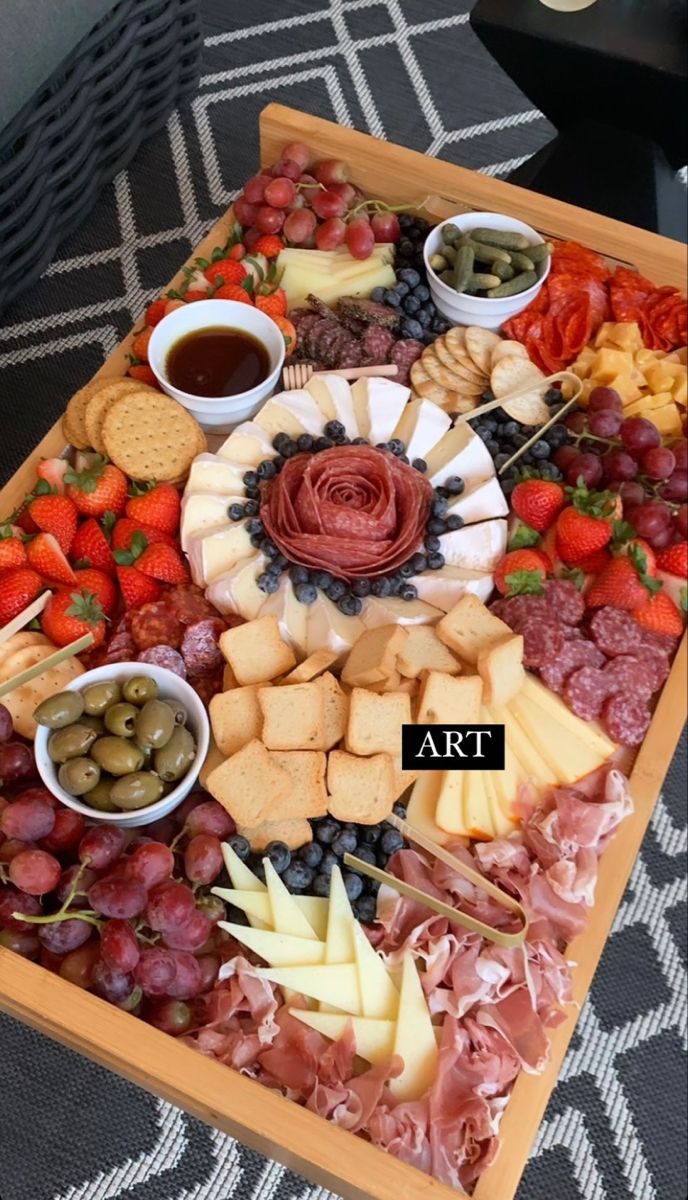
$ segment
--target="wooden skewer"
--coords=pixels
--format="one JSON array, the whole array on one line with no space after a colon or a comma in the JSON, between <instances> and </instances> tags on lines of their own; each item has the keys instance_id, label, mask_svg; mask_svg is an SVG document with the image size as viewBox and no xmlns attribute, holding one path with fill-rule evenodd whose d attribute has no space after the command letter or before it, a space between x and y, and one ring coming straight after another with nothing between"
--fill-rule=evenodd
<instances>
[{"instance_id":1,"label":"wooden skewer","mask_svg":"<svg viewBox=\"0 0 688 1200\"><path fill-rule=\"evenodd\" d=\"M575 396L560 407L545 424L538 428L525 444L516 451L502 466L498 472L500 476L512 466L542 435L547 430L555 423L576 403L578 396Z\"/></svg>"},{"instance_id":2,"label":"wooden skewer","mask_svg":"<svg viewBox=\"0 0 688 1200\"><path fill-rule=\"evenodd\" d=\"M4 696L15 689L29 682L34 678L55 667L68 658L72 657L91 646L94 640L94 634L88 633L43 659L0 685L0 697Z\"/></svg>"},{"instance_id":3,"label":"wooden skewer","mask_svg":"<svg viewBox=\"0 0 688 1200\"><path fill-rule=\"evenodd\" d=\"M14 618L0 629L0 645L5 642L32 620L43 610L52 593L48 590L43 593Z\"/></svg>"},{"instance_id":4,"label":"wooden skewer","mask_svg":"<svg viewBox=\"0 0 688 1200\"><path fill-rule=\"evenodd\" d=\"M314 374L327 376L335 375L348 380L355 380L360 378L385 377L395 377L398 373L398 367L394 364L386 364L374 366L347 368L323 371L314 369L311 364L295 363L285 367L283 371L283 386L288 389L303 387Z\"/></svg>"}]
</instances>

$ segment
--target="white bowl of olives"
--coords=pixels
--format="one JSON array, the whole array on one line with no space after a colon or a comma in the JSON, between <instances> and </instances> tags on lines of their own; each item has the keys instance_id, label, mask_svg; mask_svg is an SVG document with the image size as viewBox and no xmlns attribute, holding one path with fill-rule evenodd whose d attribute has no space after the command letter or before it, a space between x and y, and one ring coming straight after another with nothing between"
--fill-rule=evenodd
<instances>
[{"instance_id":1,"label":"white bowl of olives","mask_svg":"<svg viewBox=\"0 0 688 1200\"><path fill-rule=\"evenodd\" d=\"M150 824L174 810L192 789L209 749L209 721L203 702L187 682L169 670L150 664L131 662L101 666L74 679L63 691L45 699L36 710L35 760L46 787L66 805L92 821L135 827Z\"/></svg>"}]
</instances>

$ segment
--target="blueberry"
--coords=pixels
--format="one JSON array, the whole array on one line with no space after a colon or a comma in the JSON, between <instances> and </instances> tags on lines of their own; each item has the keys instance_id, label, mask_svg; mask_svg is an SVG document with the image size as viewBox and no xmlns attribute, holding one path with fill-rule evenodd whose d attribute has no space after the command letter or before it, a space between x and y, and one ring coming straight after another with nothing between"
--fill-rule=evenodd
<instances>
[{"instance_id":1,"label":"blueberry","mask_svg":"<svg viewBox=\"0 0 688 1200\"><path fill-rule=\"evenodd\" d=\"M432 334L432 340L434 340L434 335L438 332L432 328L434 324L432 314L428 312L427 307L421 307L416 314L416 319L423 330Z\"/></svg>"},{"instance_id":2,"label":"blueberry","mask_svg":"<svg viewBox=\"0 0 688 1200\"><path fill-rule=\"evenodd\" d=\"M328 877L330 876L334 867L340 865L338 856L330 849L325 852L322 860L319 866L319 872Z\"/></svg>"},{"instance_id":3,"label":"blueberry","mask_svg":"<svg viewBox=\"0 0 688 1200\"><path fill-rule=\"evenodd\" d=\"M271 559L276 557L280 552L277 546L271 539L266 537L261 542L260 548L262 552L266 557Z\"/></svg>"},{"instance_id":4,"label":"blueberry","mask_svg":"<svg viewBox=\"0 0 688 1200\"><path fill-rule=\"evenodd\" d=\"M390 856L400 849L404 844L404 840L399 831L393 828L387 828L383 833L380 842L380 846L383 852Z\"/></svg>"},{"instance_id":5,"label":"blueberry","mask_svg":"<svg viewBox=\"0 0 688 1200\"><path fill-rule=\"evenodd\" d=\"M503 493L507 496L511 494L516 483L516 480L512 478L503 478L500 482Z\"/></svg>"},{"instance_id":6,"label":"blueberry","mask_svg":"<svg viewBox=\"0 0 688 1200\"><path fill-rule=\"evenodd\" d=\"M315 876L312 886L313 894L318 897L324 898L328 898L330 893L330 880L328 875L322 873Z\"/></svg>"},{"instance_id":7,"label":"blueberry","mask_svg":"<svg viewBox=\"0 0 688 1200\"><path fill-rule=\"evenodd\" d=\"M388 576L388 580L392 594L398 593L399 589L404 585L405 581L400 573L396 572Z\"/></svg>"},{"instance_id":8,"label":"blueberry","mask_svg":"<svg viewBox=\"0 0 688 1200\"><path fill-rule=\"evenodd\" d=\"M561 401L563 397L560 389L556 387L550 387L545 394L545 402L550 405Z\"/></svg>"},{"instance_id":9,"label":"blueberry","mask_svg":"<svg viewBox=\"0 0 688 1200\"><path fill-rule=\"evenodd\" d=\"M263 540L264 534L262 533L251 535L250 540L251 544L254 548L259 549Z\"/></svg>"},{"instance_id":10,"label":"blueberry","mask_svg":"<svg viewBox=\"0 0 688 1200\"><path fill-rule=\"evenodd\" d=\"M316 841L324 845L330 845L333 840L339 834L341 827L340 823L334 818L327 816L315 824L314 829Z\"/></svg>"},{"instance_id":11,"label":"blueberry","mask_svg":"<svg viewBox=\"0 0 688 1200\"><path fill-rule=\"evenodd\" d=\"M440 535L446 533L446 523L444 519L436 518L432 518L427 524L426 528L430 534Z\"/></svg>"},{"instance_id":12,"label":"blueberry","mask_svg":"<svg viewBox=\"0 0 688 1200\"><path fill-rule=\"evenodd\" d=\"M409 579L416 573L410 560L400 566L398 573L402 576L403 579Z\"/></svg>"},{"instance_id":13,"label":"blueberry","mask_svg":"<svg viewBox=\"0 0 688 1200\"><path fill-rule=\"evenodd\" d=\"M237 503L233 503L228 507L227 514L232 521L240 521L244 516L244 505Z\"/></svg>"},{"instance_id":14,"label":"blueberry","mask_svg":"<svg viewBox=\"0 0 688 1200\"><path fill-rule=\"evenodd\" d=\"M381 836L382 828L379 824L362 826L359 831L359 841L362 845L371 846L375 844Z\"/></svg>"},{"instance_id":15,"label":"blueberry","mask_svg":"<svg viewBox=\"0 0 688 1200\"><path fill-rule=\"evenodd\" d=\"M234 835L228 839L228 844L237 856L244 862L247 860L251 852L250 844L246 838L240 835Z\"/></svg>"},{"instance_id":16,"label":"blueberry","mask_svg":"<svg viewBox=\"0 0 688 1200\"><path fill-rule=\"evenodd\" d=\"M426 473L428 468L427 467L427 463L424 459L420 458L414 458L411 463L412 467L417 470L421 473Z\"/></svg>"},{"instance_id":17,"label":"blueberry","mask_svg":"<svg viewBox=\"0 0 688 1200\"><path fill-rule=\"evenodd\" d=\"M417 553L411 558L410 563L413 569L413 574L417 574L423 572L426 568L427 559L425 554Z\"/></svg>"},{"instance_id":18,"label":"blueberry","mask_svg":"<svg viewBox=\"0 0 688 1200\"><path fill-rule=\"evenodd\" d=\"M284 465L285 460L282 455L277 455L272 461L276 471L277 472L281 471L281 470Z\"/></svg>"},{"instance_id":19,"label":"blueberry","mask_svg":"<svg viewBox=\"0 0 688 1200\"><path fill-rule=\"evenodd\" d=\"M399 215L399 221L400 229L405 232L407 230L413 227L415 222L415 218L413 214L406 212Z\"/></svg>"},{"instance_id":20,"label":"blueberry","mask_svg":"<svg viewBox=\"0 0 688 1200\"><path fill-rule=\"evenodd\" d=\"M406 602L410 602L416 600L418 597L418 592L416 586L406 582L399 590L399 597Z\"/></svg>"},{"instance_id":21,"label":"blueberry","mask_svg":"<svg viewBox=\"0 0 688 1200\"><path fill-rule=\"evenodd\" d=\"M310 582L301 582L294 589L294 594L298 602L309 605L315 602L318 595L318 591L314 584Z\"/></svg>"},{"instance_id":22,"label":"blueberry","mask_svg":"<svg viewBox=\"0 0 688 1200\"><path fill-rule=\"evenodd\" d=\"M421 283L421 276L416 270L410 269L402 269L397 274L397 278L411 288L415 289Z\"/></svg>"},{"instance_id":23,"label":"blueberry","mask_svg":"<svg viewBox=\"0 0 688 1200\"><path fill-rule=\"evenodd\" d=\"M254 517L246 521L245 528L249 535L255 535L259 534L264 535L264 531L262 523L260 520Z\"/></svg>"},{"instance_id":24,"label":"blueberry","mask_svg":"<svg viewBox=\"0 0 688 1200\"><path fill-rule=\"evenodd\" d=\"M329 420L324 427L324 432L325 436L334 440L346 435L346 431L344 425L340 422L336 420Z\"/></svg>"},{"instance_id":25,"label":"blueberry","mask_svg":"<svg viewBox=\"0 0 688 1200\"><path fill-rule=\"evenodd\" d=\"M396 802L393 806L393 814L402 819L406 818L407 811L405 803L400 802Z\"/></svg>"},{"instance_id":26,"label":"blueberry","mask_svg":"<svg viewBox=\"0 0 688 1200\"><path fill-rule=\"evenodd\" d=\"M281 875L291 863L291 852L285 843L277 840L269 842L266 847L265 854L270 861L277 874Z\"/></svg>"},{"instance_id":27,"label":"blueberry","mask_svg":"<svg viewBox=\"0 0 688 1200\"><path fill-rule=\"evenodd\" d=\"M345 871L342 877L346 893L350 901L356 901L362 894L364 887L363 880L360 875L349 871Z\"/></svg>"},{"instance_id":28,"label":"blueberry","mask_svg":"<svg viewBox=\"0 0 688 1200\"><path fill-rule=\"evenodd\" d=\"M377 303L381 303L384 301L385 291L385 287L377 287L370 293L370 298L373 302Z\"/></svg>"},{"instance_id":29,"label":"blueberry","mask_svg":"<svg viewBox=\"0 0 688 1200\"><path fill-rule=\"evenodd\" d=\"M311 868L316 870L322 860L324 852L321 845L316 841L307 843L298 850L298 858Z\"/></svg>"},{"instance_id":30,"label":"blueberry","mask_svg":"<svg viewBox=\"0 0 688 1200\"><path fill-rule=\"evenodd\" d=\"M528 436L522 433L514 435L512 439L513 445L518 449L522 448L526 444L529 439Z\"/></svg>"},{"instance_id":31,"label":"blueberry","mask_svg":"<svg viewBox=\"0 0 688 1200\"><path fill-rule=\"evenodd\" d=\"M243 476L243 482L246 487L255 488L259 482L259 476L255 470L248 470Z\"/></svg>"},{"instance_id":32,"label":"blueberry","mask_svg":"<svg viewBox=\"0 0 688 1200\"><path fill-rule=\"evenodd\" d=\"M487 415L482 418L481 423L485 429L486 429L491 433L495 433L497 429L498 423L492 415Z\"/></svg>"},{"instance_id":33,"label":"blueberry","mask_svg":"<svg viewBox=\"0 0 688 1200\"><path fill-rule=\"evenodd\" d=\"M445 560L444 555L438 552L436 552L428 555L427 564L428 569L433 570L440 570L445 564Z\"/></svg>"},{"instance_id":34,"label":"blueberry","mask_svg":"<svg viewBox=\"0 0 688 1200\"><path fill-rule=\"evenodd\" d=\"M314 878L314 870L302 861L297 860L291 862L287 869L283 872L282 880L289 891L305 892L311 886Z\"/></svg>"},{"instance_id":35,"label":"blueberry","mask_svg":"<svg viewBox=\"0 0 688 1200\"><path fill-rule=\"evenodd\" d=\"M363 437L357 437L353 439L351 445L368 445L369 443L368 439Z\"/></svg>"},{"instance_id":36,"label":"blueberry","mask_svg":"<svg viewBox=\"0 0 688 1200\"><path fill-rule=\"evenodd\" d=\"M274 438L272 444L274 448L279 454L283 453L285 446L288 446L291 442L289 435L284 432L279 432Z\"/></svg>"},{"instance_id":37,"label":"blueberry","mask_svg":"<svg viewBox=\"0 0 688 1200\"><path fill-rule=\"evenodd\" d=\"M261 573L257 578L256 583L259 589L269 595L276 593L279 589L280 583L278 578L274 574L266 572Z\"/></svg>"},{"instance_id":38,"label":"blueberry","mask_svg":"<svg viewBox=\"0 0 688 1200\"><path fill-rule=\"evenodd\" d=\"M401 307L408 316L412 316L417 313L421 306L420 300L414 295L410 295L405 297Z\"/></svg>"},{"instance_id":39,"label":"blueberry","mask_svg":"<svg viewBox=\"0 0 688 1200\"><path fill-rule=\"evenodd\" d=\"M402 321L401 330L403 337L411 339L420 339L423 334L423 327L420 321L408 318Z\"/></svg>"},{"instance_id":40,"label":"blueberry","mask_svg":"<svg viewBox=\"0 0 688 1200\"><path fill-rule=\"evenodd\" d=\"M353 582L351 589L354 596L362 598L366 598L371 593L371 581L366 578L361 578Z\"/></svg>"},{"instance_id":41,"label":"blueberry","mask_svg":"<svg viewBox=\"0 0 688 1200\"><path fill-rule=\"evenodd\" d=\"M334 444L333 440L325 436L323 436L316 439L313 447L316 452L320 452L332 448Z\"/></svg>"},{"instance_id":42,"label":"blueberry","mask_svg":"<svg viewBox=\"0 0 688 1200\"><path fill-rule=\"evenodd\" d=\"M299 451L303 452L307 452L312 450L314 442L314 437L306 432L298 437L297 444Z\"/></svg>"},{"instance_id":43,"label":"blueberry","mask_svg":"<svg viewBox=\"0 0 688 1200\"><path fill-rule=\"evenodd\" d=\"M510 420L502 426L502 435L508 438L511 438L520 432L520 427L519 423L513 420Z\"/></svg>"},{"instance_id":44,"label":"blueberry","mask_svg":"<svg viewBox=\"0 0 688 1200\"><path fill-rule=\"evenodd\" d=\"M558 448L568 441L568 431L564 425L555 424L544 435L552 449Z\"/></svg>"},{"instance_id":45,"label":"blueberry","mask_svg":"<svg viewBox=\"0 0 688 1200\"><path fill-rule=\"evenodd\" d=\"M500 447L500 443L495 439L491 437L488 437L485 442L485 445L488 451L492 456L499 452Z\"/></svg>"},{"instance_id":46,"label":"blueberry","mask_svg":"<svg viewBox=\"0 0 688 1200\"><path fill-rule=\"evenodd\" d=\"M302 583L307 583L309 580L309 572L307 568L299 565L293 565L289 571L289 576L293 586Z\"/></svg>"},{"instance_id":47,"label":"blueberry","mask_svg":"<svg viewBox=\"0 0 688 1200\"><path fill-rule=\"evenodd\" d=\"M360 897L355 903L354 908L355 914L358 920L364 924L372 924L376 916L377 904L375 896L366 895Z\"/></svg>"},{"instance_id":48,"label":"blueberry","mask_svg":"<svg viewBox=\"0 0 688 1200\"><path fill-rule=\"evenodd\" d=\"M401 305L401 297L394 291L390 290L386 290L384 294L384 303L388 306L395 308L399 308Z\"/></svg>"},{"instance_id":49,"label":"blueberry","mask_svg":"<svg viewBox=\"0 0 688 1200\"><path fill-rule=\"evenodd\" d=\"M388 451L397 456L403 455L406 448L404 442L399 439L393 438L387 444Z\"/></svg>"},{"instance_id":50,"label":"blueberry","mask_svg":"<svg viewBox=\"0 0 688 1200\"><path fill-rule=\"evenodd\" d=\"M358 616L362 610L362 600L350 592L347 592L337 603L338 608L345 616Z\"/></svg>"},{"instance_id":51,"label":"blueberry","mask_svg":"<svg viewBox=\"0 0 688 1200\"><path fill-rule=\"evenodd\" d=\"M442 495L434 494L431 506L431 511L434 516L442 517L447 513L448 507L448 499Z\"/></svg>"},{"instance_id":52,"label":"blueberry","mask_svg":"<svg viewBox=\"0 0 688 1200\"><path fill-rule=\"evenodd\" d=\"M347 586L343 580L335 578L326 590L326 596L334 602L336 602L342 598L346 592Z\"/></svg>"},{"instance_id":53,"label":"blueberry","mask_svg":"<svg viewBox=\"0 0 688 1200\"><path fill-rule=\"evenodd\" d=\"M430 552L434 552L439 550L440 544L439 538L435 535L425 536L424 543L425 548Z\"/></svg>"},{"instance_id":54,"label":"blueberry","mask_svg":"<svg viewBox=\"0 0 688 1200\"><path fill-rule=\"evenodd\" d=\"M389 596L392 591L392 587L390 581L387 577L383 576L373 580L371 584L371 591L374 596L382 598Z\"/></svg>"},{"instance_id":55,"label":"blueberry","mask_svg":"<svg viewBox=\"0 0 688 1200\"><path fill-rule=\"evenodd\" d=\"M550 447L545 440L540 440L531 446L531 453L534 460L542 460L548 458L550 454Z\"/></svg>"},{"instance_id":56,"label":"blueberry","mask_svg":"<svg viewBox=\"0 0 688 1200\"><path fill-rule=\"evenodd\" d=\"M335 837L331 844L332 850L335 854L342 858L345 853L354 853L357 845L357 836L355 830L342 829L340 833Z\"/></svg>"},{"instance_id":57,"label":"blueberry","mask_svg":"<svg viewBox=\"0 0 688 1200\"><path fill-rule=\"evenodd\" d=\"M447 531L454 531L462 528L464 524L464 520L458 513L449 513L446 519Z\"/></svg>"},{"instance_id":58,"label":"blueberry","mask_svg":"<svg viewBox=\"0 0 688 1200\"><path fill-rule=\"evenodd\" d=\"M433 332L439 335L446 331L446 323L442 317L437 316L433 318L431 327Z\"/></svg>"},{"instance_id":59,"label":"blueberry","mask_svg":"<svg viewBox=\"0 0 688 1200\"><path fill-rule=\"evenodd\" d=\"M474 427L474 433L484 441L490 436L490 431L480 423Z\"/></svg>"},{"instance_id":60,"label":"blueberry","mask_svg":"<svg viewBox=\"0 0 688 1200\"><path fill-rule=\"evenodd\" d=\"M407 282L401 280L396 283L393 290L402 300L408 296L410 292L410 288Z\"/></svg>"},{"instance_id":61,"label":"blueberry","mask_svg":"<svg viewBox=\"0 0 688 1200\"><path fill-rule=\"evenodd\" d=\"M494 464L497 471L499 471L509 460L512 454L508 453L502 452L495 456L494 460Z\"/></svg>"},{"instance_id":62,"label":"blueberry","mask_svg":"<svg viewBox=\"0 0 688 1200\"><path fill-rule=\"evenodd\" d=\"M277 472L274 462L271 460L264 460L257 465L256 472L259 478L260 479L268 479L273 477Z\"/></svg>"},{"instance_id":63,"label":"blueberry","mask_svg":"<svg viewBox=\"0 0 688 1200\"><path fill-rule=\"evenodd\" d=\"M359 843L356 848L355 853L360 860L372 866L376 865L377 860L375 851L372 846L366 845L361 845L359 838Z\"/></svg>"},{"instance_id":64,"label":"blueberry","mask_svg":"<svg viewBox=\"0 0 688 1200\"><path fill-rule=\"evenodd\" d=\"M397 246L397 257L412 257L414 250L414 243L407 237L400 240ZM401 270L398 274L401 276Z\"/></svg>"},{"instance_id":65,"label":"blueberry","mask_svg":"<svg viewBox=\"0 0 688 1200\"><path fill-rule=\"evenodd\" d=\"M400 461L408 465L410 462L409 457L405 454L400 454L399 456L398 454L399 462Z\"/></svg>"},{"instance_id":66,"label":"blueberry","mask_svg":"<svg viewBox=\"0 0 688 1200\"><path fill-rule=\"evenodd\" d=\"M459 476L453 476L444 481L443 489L451 495L461 495L465 489L465 483Z\"/></svg>"},{"instance_id":67,"label":"blueberry","mask_svg":"<svg viewBox=\"0 0 688 1200\"><path fill-rule=\"evenodd\" d=\"M424 283L419 283L414 289L414 296L420 300L423 305L426 302L430 299L430 292L428 287Z\"/></svg>"}]
</instances>

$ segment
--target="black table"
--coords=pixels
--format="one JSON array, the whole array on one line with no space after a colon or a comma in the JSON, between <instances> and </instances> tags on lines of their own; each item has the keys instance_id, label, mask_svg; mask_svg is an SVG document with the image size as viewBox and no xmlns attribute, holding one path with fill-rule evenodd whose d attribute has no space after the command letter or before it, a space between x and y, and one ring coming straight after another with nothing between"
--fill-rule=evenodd
<instances>
[{"instance_id":1,"label":"black table","mask_svg":"<svg viewBox=\"0 0 688 1200\"><path fill-rule=\"evenodd\" d=\"M688 20L684 0L603 0L579 13L560 13L547 8L537 0L478 0L471 13L471 24L478 37L516 84L559 130L558 136L510 176L510 180L532 189L680 239L686 236L686 193L674 173L688 161Z\"/></svg>"}]
</instances>

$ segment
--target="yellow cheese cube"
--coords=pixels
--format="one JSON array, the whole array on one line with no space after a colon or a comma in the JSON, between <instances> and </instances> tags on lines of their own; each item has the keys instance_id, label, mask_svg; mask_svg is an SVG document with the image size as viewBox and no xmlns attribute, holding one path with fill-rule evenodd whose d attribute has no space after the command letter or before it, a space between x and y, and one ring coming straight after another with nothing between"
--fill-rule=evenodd
<instances>
[{"instance_id":1,"label":"yellow cheese cube","mask_svg":"<svg viewBox=\"0 0 688 1200\"><path fill-rule=\"evenodd\" d=\"M611 348L604 348L599 350L592 365L591 375L596 379L598 385L605 385L616 386L611 382L618 376L630 376L633 365L632 357L624 351Z\"/></svg>"},{"instance_id":2,"label":"yellow cheese cube","mask_svg":"<svg viewBox=\"0 0 688 1200\"><path fill-rule=\"evenodd\" d=\"M638 351L642 348L643 344L640 328L636 322L618 322L613 325L607 340L620 349L634 353Z\"/></svg>"},{"instance_id":3,"label":"yellow cheese cube","mask_svg":"<svg viewBox=\"0 0 688 1200\"><path fill-rule=\"evenodd\" d=\"M581 352L573 365L571 369L582 379L586 378L590 373L591 367L596 357L595 350L590 346L586 346Z\"/></svg>"},{"instance_id":4,"label":"yellow cheese cube","mask_svg":"<svg viewBox=\"0 0 688 1200\"><path fill-rule=\"evenodd\" d=\"M665 391L670 391L673 381L673 376L666 368L662 362L644 368L643 373L652 392L657 393ZM674 364L676 367L680 364Z\"/></svg>"},{"instance_id":5,"label":"yellow cheese cube","mask_svg":"<svg viewBox=\"0 0 688 1200\"><path fill-rule=\"evenodd\" d=\"M643 346L643 347L637 350L634 357L636 365L642 370L646 368L655 365L657 361L655 351Z\"/></svg>"},{"instance_id":6,"label":"yellow cheese cube","mask_svg":"<svg viewBox=\"0 0 688 1200\"><path fill-rule=\"evenodd\" d=\"M673 402L673 397L670 391L662 391L644 398L644 402L649 409L657 409L662 408L666 405Z\"/></svg>"},{"instance_id":7,"label":"yellow cheese cube","mask_svg":"<svg viewBox=\"0 0 688 1200\"><path fill-rule=\"evenodd\" d=\"M674 401L684 407L688 407L688 377L685 376L681 379L675 381L672 393Z\"/></svg>"},{"instance_id":8,"label":"yellow cheese cube","mask_svg":"<svg viewBox=\"0 0 688 1200\"><path fill-rule=\"evenodd\" d=\"M607 385L618 392L624 405L631 403L636 400L640 399L642 392L640 388L632 379L630 373L626 374L620 374L609 380Z\"/></svg>"},{"instance_id":9,"label":"yellow cheese cube","mask_svg":"<svg viewBox=\"0 0 688 1200\"><path fill-rule=\"evenodd\" d=\"M613 334L615 327L615 322L603 322L598 331L594 341L594 345L596 349L607 347L613 340Z\"/></svg>"},{"instance_id":10,"label":"yellow cheese cube","mask_svg":"<svg viewBox=\"0 0 688 1200\"><path fill-rule=\"evenodd\" d=\"M664 436L669 437L680 437L682 432L681 417L678 409L675 404L672 404L656 410L649 410L647 414L650 419Z\"/></svg>"}]
</instances>

